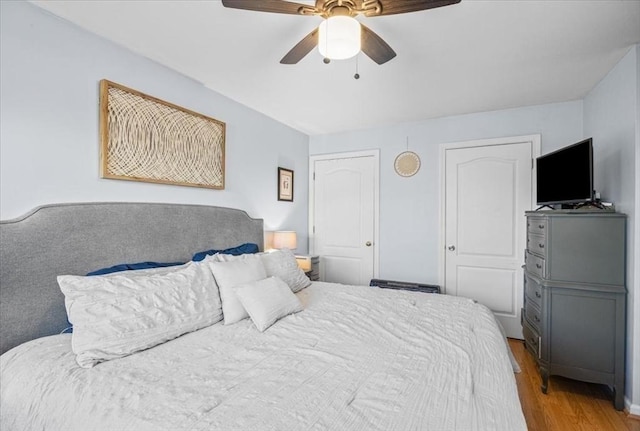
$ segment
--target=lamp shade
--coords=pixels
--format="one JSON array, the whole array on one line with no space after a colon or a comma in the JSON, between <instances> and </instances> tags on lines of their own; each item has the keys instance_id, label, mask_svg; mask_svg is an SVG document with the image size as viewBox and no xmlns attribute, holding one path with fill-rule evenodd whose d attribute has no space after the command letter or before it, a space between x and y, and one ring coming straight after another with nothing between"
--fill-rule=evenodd
<instances>
[{"instance_id":1,"label":"lamp shade","mask_svg":"<svg viewBox=\"0 0 640 431\"><path fill-rule=\"evenodd\" d=\"M347 16L334 16L326 19L319 25L318 44L319 52L326 58L338 60L351 58L357 54L361 48L361 27L359 22L354 18Z\"/></svg>"},{"instance_id":2,"label":"lamp shade","mask_svg":"<svg viewBox=\"0 0 640 431\"><path fill-rule=\"evenodd\" d=\"M297 248L297 237L295 231L275 231L273 234L273 249L281 249L286 248L292 250Z\"/></svg>"}]
</instances>

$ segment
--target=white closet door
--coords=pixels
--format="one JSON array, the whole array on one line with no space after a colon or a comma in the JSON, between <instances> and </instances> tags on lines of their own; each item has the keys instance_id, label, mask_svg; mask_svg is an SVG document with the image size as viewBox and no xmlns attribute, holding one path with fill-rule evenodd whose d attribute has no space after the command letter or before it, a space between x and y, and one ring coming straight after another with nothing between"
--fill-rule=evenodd
<instances>
[{"instance_id":1,"label":"white closet door","mask_svg":"<svg viewBox=\"0 0 640 431\"><path fill-rule=\"evenodd\" d=\"M525 211L530 209L532 189L532 142L517 142L506 144L445 149L445 285L447 294L472 298L490 308L500 320L510 338L523 338L520 318L523 301L523 279L522 268L526 237Z\"/></svg>"},{"instance_id":2,"label":"white closet door","mask_svg":"<svg viewBox=\"0 0 640 431\"><path fill-rule=\"evenodd\" d=\"M313 224L312 228L313 244L313 254L321 256L320 279L324 281L358 285L368 285L374 274L375 237L376 171L377 158L372 156L313 160L313 170L315 177L313 184Z\"/></svg>"}]
</instances>

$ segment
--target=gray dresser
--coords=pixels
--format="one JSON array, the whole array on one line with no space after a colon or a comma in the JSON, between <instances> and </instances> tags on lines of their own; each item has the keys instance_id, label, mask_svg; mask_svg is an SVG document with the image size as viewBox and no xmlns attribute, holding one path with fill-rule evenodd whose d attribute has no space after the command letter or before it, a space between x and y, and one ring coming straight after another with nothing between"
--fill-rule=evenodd
<instances>
[{"instance_id":1,"label":"gray dresser","mask_svg":"<svg viewBox=\"0 0 640 431\"><path fill-rule=\"evenodd\" d=\"M524 283L525 296L522 322L526 348L534 355L538 362L542 379L542 392L547 393L549 375L557 375L583 381L606 384L613 388L615 409L620 410L624 408L625 336L626 289L625 284L625 240L626 216L619 213L597 210L551 210L527 212L527 248L525 252Z\"/></svg>"}]
</instances>

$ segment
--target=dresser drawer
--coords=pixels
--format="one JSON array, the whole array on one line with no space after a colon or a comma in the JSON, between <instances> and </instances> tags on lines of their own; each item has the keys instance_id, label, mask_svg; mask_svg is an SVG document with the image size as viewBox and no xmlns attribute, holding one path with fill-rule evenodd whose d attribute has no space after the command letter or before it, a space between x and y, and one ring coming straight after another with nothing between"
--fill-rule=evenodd
<instances>
[{"instance_id":1,"label":"dresser drawer","mask_svg":"<svg viewBox=\"0 0 640 431\"><path fill-rule=\"evenodd\" d=\"M526 319L523 322L523 334L526 348L533 354L536 359L540 359L540 337L538 333L528 322Z\"/></svg>"},{"instance_id":2,"label":"dresser drawer","mask_svg":"<svg viewBox=\"0 0 640 431\"><path fill-rule=\"evenodd\" d=\"M546 257L546 240L544 235L541 235L532 233L528 233L527 238L527 250L541 257Z\"/></svg>"},{"instance_id":3,"label":"dresser drawer","mask_svg":"<svg viewBox=\"0 0 640 431\"><path fill-rule=\"evenodd\" d=\"M545 236L546 231L547 221L544 217L527 217L527 232L533 234Z\"/></svg>"},{"instance_id":4,"label":"dresser drawer","mask_svg":"<svg viewBox=\"0 0 640 431\"><path fill-rule=\"evenodd\" d=\"M541 324L542 318L540 309L531 301L527 300L525 304L525 318L532 327L540 334L541 328Z\"/></svg>"},{"instance_id":5,"label":"dresser drawer","mask_svg":"<svg viewBox=\"0 0 640 431\"><path fill-rule=\"evenodd\" d=\"M533 254L527 250L525 253L525 264L526 270L532 274L541 278L545 278L545 259L534 254Z\"/></svg>"},{"instance_id":6,"label":"dresser drawer","mask_svg":"<svg viewBox=\"0 0 640 431\"><path fill-rule=\"evenodd\" d=\"M541 308L542 296L542 287L537 282L530 278L525 275L524 280L524 286L525 294L527 298L527 301L532 302L539 308Z\"/></svg>"}]
</instances>

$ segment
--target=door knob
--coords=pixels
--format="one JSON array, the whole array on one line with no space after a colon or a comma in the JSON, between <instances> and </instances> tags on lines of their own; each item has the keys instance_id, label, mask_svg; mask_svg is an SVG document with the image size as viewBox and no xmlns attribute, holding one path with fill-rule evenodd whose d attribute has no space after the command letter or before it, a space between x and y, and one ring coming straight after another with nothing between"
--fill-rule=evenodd
<instances>
[{"instance_id":1,"label":"door knob","mask_svg":"<svg viewBox=\"0 0 640 431\"><path fill-rule=\"evenodd\" d=\"M370 247L372 245L371 241L368 241L364 244L368 247Z\"/></svg>"},{"instance_id":2,"label":"door knob","mask_svg":"<svg viewBox=\"0 0 640 431\"><path fill-rule=\"evenodd\" d=\"M448 245L448 249L449 251L453 251L455 250L455 246L454 245L450 245L449 247Z\"/></svg>"}]
</instances>

